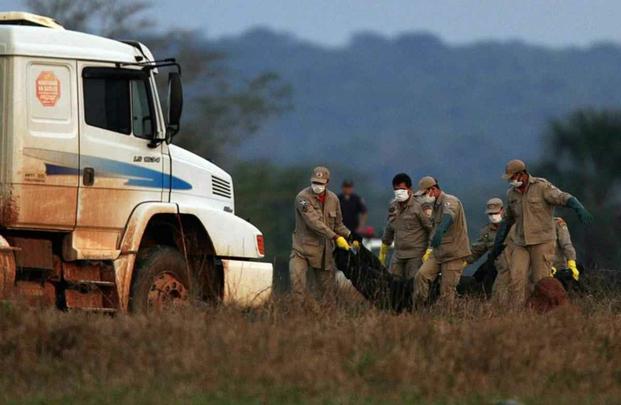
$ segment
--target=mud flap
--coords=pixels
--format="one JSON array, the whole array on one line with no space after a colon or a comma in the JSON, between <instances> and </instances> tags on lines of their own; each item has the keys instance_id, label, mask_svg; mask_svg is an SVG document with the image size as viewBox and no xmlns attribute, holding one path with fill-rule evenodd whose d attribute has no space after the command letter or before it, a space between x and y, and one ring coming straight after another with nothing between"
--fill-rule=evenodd
<instances>
[{"instance_id":1,"label":"mud flap","mask_svg":"<svg viewBox=\"0 0 621 405\"><path fill-rule=\"evenodd\" d=\"M224 275L224 295L223 299L225 303L232 303L245 306L258 306L264 303L271 297L273 277L273 265L270 263L230 260L222 260Z\"/></svg>"}]
</instances>

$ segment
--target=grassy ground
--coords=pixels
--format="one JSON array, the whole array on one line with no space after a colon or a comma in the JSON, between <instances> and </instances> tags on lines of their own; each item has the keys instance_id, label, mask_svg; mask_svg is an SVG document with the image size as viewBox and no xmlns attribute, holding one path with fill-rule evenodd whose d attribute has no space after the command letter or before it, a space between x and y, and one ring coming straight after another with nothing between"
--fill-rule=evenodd
<instances>
[{"instance_id":1,"label":"grassy ground","mask_svg":"<svg viewBox=\"0 0 621 405\"><path fill-rule=\"evenodd\" d=\"M0 401L16 403L266 403L378 403L407 401L413 403L494 403L512 398L524 403L619 403L621 395L621 300L614 297L581 299L571 308L560 309L545 315L498 309L477 300L464 301L450 314L437 307L423 313L395 315L350 302L331 304L280 302L253 311L227 307L185 310L181 313L152 316L104 316L25 309L7 304L0 307Z\"/></svg>"}]
</instances>

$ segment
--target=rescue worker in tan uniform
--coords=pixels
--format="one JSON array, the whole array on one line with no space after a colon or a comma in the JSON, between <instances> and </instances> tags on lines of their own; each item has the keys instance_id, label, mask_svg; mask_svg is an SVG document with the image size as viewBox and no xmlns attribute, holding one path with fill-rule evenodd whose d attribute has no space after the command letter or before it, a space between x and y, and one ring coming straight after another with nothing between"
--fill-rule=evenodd
<instances>
[{"instance_id":1,"label":"rescue worker in tan uniform","mask_svg":"<svg viewBox=\"0 0 621 405\"><path fill-rule=\"evenodd\" d=\"M579 273L576 262L576 251L573 245L567 224L562 217L555 217L556 243L555 249L554 270L560 270L566 268L571 270L573 278L577 281L579 280Z\"/></svg>"},{"instance_id":2,"label":"rescue worker in tan uniform","mask_svg":"<svg viewBox=\"0 0 621 405\"><path fill-rule=\"evenodd\" d=\"M406 173L399 173L394 177L392 182L395 195L393 202L389 205L388 221L383 234L379 257L380 261L385 264L387 252L391 244L395 243L394 251L391 261L390 272L408 279L414 277L421 265L429 243L429 235L432 229L431 218L425 214L419 201L413 196L411 179Z\"/></svg>"},{"instance_id":3,"label":"rescue worker in tan uniform","mask_svg":"<svg viewBox=\"0 0 621 405\"><path fill-rule=\"evenodd\" d=\"M499 255L496 259L495 263L498 273L492 289L492 299L497 304L506 304L510 302L511 294L510 290L511 276L510 266L512 253L515 246L514 240L515 226L513 226L510 231L504 242L504 247ZM491 251L490 254L494 254Z\"/></svg>"},{"instance_id":4,"label":"rescue worker in tan uniform","mask_svg":"<svg viewBox=\"0 0 621 405\"><path fill-rule=\"evenodd\" d=\"M502 200L498 198L493 198L487 201L485 213L488 215L489 222L481 230L478 240L471 245L471 255L466 260L467 264L472 264L494 247L494 242L497 230L503 217L503 213L504 213Z\"/></svg>"},{"instance_id":5,"label":"rescue worker in tan uniform","mask_svg":"<svg viewBox=\"0 0 621 405\"><path fill-rule=\"evenodd\" d=\"M420 198L421 202L433 204L432 217L432 229L430 246L432 251L429 257L422 265L415 277L414 300L416 306L420 307L427 301L431 284L441 271L442 275L440 289L440 301L452 307L458 282L465 266L465 259L471 255L466 219L462 204L458 198L443 192L434 178L426 176L419 181L419 189L416 194Z\"/></svg>"},{"instance_id":6,"label":"rescue worker in tan uniform","mask_svg":"<svg viewBox=\"0 0 621 405\"><path fill-rule=\"evenodd\" d=\"M525 162L518 160L512 160L506 164L504 179L510 181L511 187L507 193L507 209L505 217L498 230L494 248L495 252L499 252L504 241L511 227L515 224L514 247L511 253L510 264L511 279L510 290L513 302L519 305L525 302L529 279L534 285L540 280L551 275L554 257L556 235L553 214L555 206L566 206L575 210L580 219L584 223L589 223L592 219L591 215L576 198L569 194L561 191L545 179L532 176L527 170Z\"/></svg>"},{"instance_id":7,"label":"rescue worker in tan uniform","mask_svg":"<svg viewBox=\"0 0 621 405\"><path fill-rule=\"evenodd\" d=\"M293 291L298 292L309 291L317 298L321 298L328 294L332 293L336 283L335 277L336 271L332 254L335 246L346 250L350 248L347 239L351 232L344 226L338 197L326 188L330 178L330 171L324 167L316 167L313 171L311 179L311 186L302 190L295 198L295 229L292 236L293 245L289 265Z\"/></svg>"},{"instance_id":8,"label":"rescue worker in tan uniform","mask_svg":"<svg viewBox=\"0 0 621 405\"><path fill-rule=\"evenodd\" d=\"M488 217L489 222L481 229L479 239L471 245L471 255L466 260L467 264L471 264L487 253L491 255L497 231L504 216L504 210L503 201L499 198L492 198L487 201L485 211ZM507 296L510 277L509 272L508 257L511 247L506 245L502 252L498 257L494 259L494 266L497 272L496 278L494 281L492 289L492 295L496 301L500 301ZM510 239L509 237L506 240L507 244Z\"/></svg>"}]
</instances>

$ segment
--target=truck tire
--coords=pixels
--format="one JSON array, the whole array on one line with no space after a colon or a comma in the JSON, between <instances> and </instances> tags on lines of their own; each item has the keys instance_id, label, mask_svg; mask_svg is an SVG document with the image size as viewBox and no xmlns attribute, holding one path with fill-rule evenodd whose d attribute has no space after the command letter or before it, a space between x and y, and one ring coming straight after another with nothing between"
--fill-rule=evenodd
<instances>
[{"instance_id":1,"label":"truck tire","mask_svg":"<svg viewBox=\"0 0 621 405\"><path fill-rule=\"evenodd\" d=\"M142 250L138 255L132 280L130 303L130 311L135 312L143 312L169 310L185 306L189 302L190 290L188 271L184 257L177 249L169 246L158 245Z\"/></svg>"}]
</instances>

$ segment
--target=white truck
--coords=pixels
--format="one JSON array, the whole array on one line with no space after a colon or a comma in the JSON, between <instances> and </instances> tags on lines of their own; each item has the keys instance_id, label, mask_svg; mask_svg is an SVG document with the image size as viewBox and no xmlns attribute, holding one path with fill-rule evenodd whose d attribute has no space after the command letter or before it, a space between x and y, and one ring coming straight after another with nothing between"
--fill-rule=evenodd
<instances>
[{"instance_id":1,"label":"white truck","mask_svg":"<svg viewBox=\"0 0 621 405\"><path fill-rule=\"evenodd\" d=\"M64 29L51 19L26 13L0 13L0 300L18 296L63 308L108 312L133 310L138 311L177 305L193 299L254 304L264 301L271 293L273 266L260 260L264 257L264 237L257 228L235 215L232 177L214 164L170 143L178 130L182 106L180 68L173 60L157 61L143 43L123 42ZM170 68L167 113L163 113L155 81L159 68Z\"/></svg>"}]
</instances>

